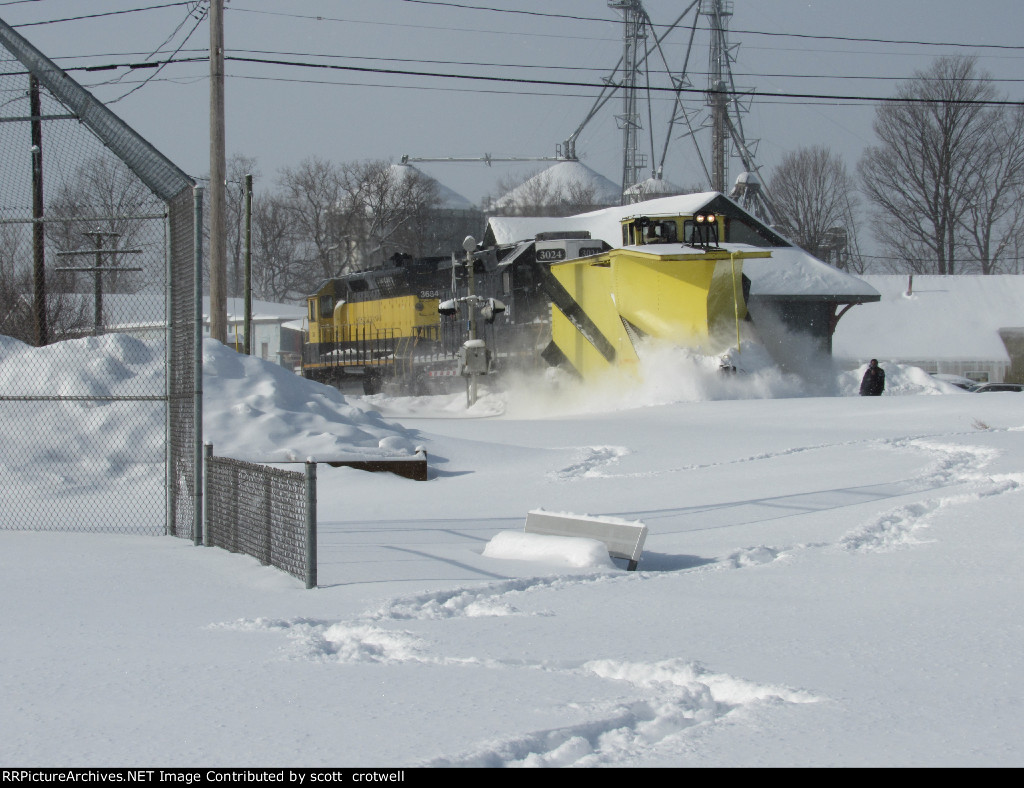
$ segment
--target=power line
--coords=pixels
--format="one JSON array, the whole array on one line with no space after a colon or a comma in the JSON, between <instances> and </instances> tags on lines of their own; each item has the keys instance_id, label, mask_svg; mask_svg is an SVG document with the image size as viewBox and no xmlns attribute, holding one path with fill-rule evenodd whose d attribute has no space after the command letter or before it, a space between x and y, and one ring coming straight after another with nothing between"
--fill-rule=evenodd
<instances>
[{"instance_id":1,"label":"power line","mask_svg":"<svg viewBox=\"0 0 1024 788\"><path fill-rule=\"evenodd\" d=\"M104 12L56 19L33 22L29 22L12 25L10 27L17 28L28 27L91 19L167 8L192 4L194 0L185 0L181 2L175 2L138 8Z\"/></svg>"},{"instance_id":2,"label":"power line","mask_svg":"<svg viewBox=\"0 0 1024 788\"><path fill-rule=\"evenodd\" d=\"M181 30L196 11L200 10L201 0L193 0L192 4L189 8L184 18L177 25L174 29L156 49L146 54L145 57L146 61L160 53L163 49ZM195 29L195 26L182 43L174 51L170 57L177 55L182 49ZM122 81L126 74L131 72L125 72L106 84L111 84ZM205 14L205 10L196 18L201 21ZM143 84L147 81L151 81L158 71L153 73ZM118 99L108 103L115 103Z\"/></svg>"},{"instance_id":3,"label":"power line","mask_svg":"<svg viewBox=\"0 0 1024 788\"><path fill-rule=\"evenodd\" d=\"M567 80L533 79L499 76L461 74L436 71L422 71L333 64L326 64L277 59L244 57L225 55L226 61L311 69L398 76L489 82L509 84L592 89L608 88L606 82L580 82ZM846 103L877 103L934 104L943 102L927 98L786 92L782 91L763 92L752 90L722 90L722 95L775 103L780 99L800 99ZM70 67L67 71L95 71L122 68L138 69L163 67L172 63L191 63L208 61L208 57L173 58L141 63L128 63ZM649 89L655 93L669 94L688 93L700 98L706 97L707 89L652 85ZM953 102L964 105L1024 107L1024 101L963 99Z\"/></svg>"},{"instance_id":4,"label":"power line","mask_svg":"<svg viewBox=\"0 0 1024 788\"><path fill-rule=\"evenodd\" d=\"M893 39L755 30L733 29L731 33L756 36L856 43L870 43L892 45L1024 51L1024 45L945 41L928 41L916 39ZM569 20L621 25L622 19L594 17L517 9L509 9L434 0L400 0L401 2L448 7L461 10L473 10L538 17L556 18ZM195 0L181 1L143 7L17 24L11 26L17 28L76 21L194 4ZM240 8L228 8L232 12L242 12L280 16L318 21L373 24L386 24L396 26L454 30L450 27L437 28L433 26L381 22L374 20L355 20L321 15L292 13ZM41 0L5 0L0 6L16 5ZM520 31L511 34L520 35L547 35L534 33L528 34ZM652 26L666 28L671 26L652 22ZM469 31L464 32L482 32L503 33L508 31ZM564 35L553 34L548 37L564 38Z\"/></svg>"},{"instance_id":5,"label":"power line","mask_svg":"<svg viewBox=\"0 0 1024 788\"><path fill-rule=\"evenodd\" d=\"M753 35L829 41L839 41L857 43L872 43L892 45L911 45L916 46L1008 50L1024 50L1024 46L1020 45L987 44L975 43L926 41L910 39L890 39L813 34L789 33L747 30L729 30L733 34Z\"/></svg>"},{"instance_id":6,"label":"power line","mask_svg":"<svg viewBox=\"0 0 1024 788\"><path fill-rule=\"evenodd\" d=\"M488 11L548 18L567 19L575 21L586 21L621 24L622 20L618 19L602 18L534 11L477 6L467 4L451 2L444 2L440 0L402 0L400 1L415 4L450 7L465 10Z\"/></svg>"},{"instance_id":7,"label":"power line","mask_svg":"<svg viewBox=\"0 0 1024 788\"><path fill-rule=\"evenodd\" d=\"M731 33L762 36L833 41L938 47L952 47L978 49L991 49L1024 50L1024 46L980 43L926 41L914 39L891 39L820 34L791 33L759 30L744 30L732 29ZM490 7L451 2L444 0L400 0L409 3L449 7L464 10L473 10L512 14L569 19L579 21L586 21L622 24L624 20L618 19L602 18ZM651 22L652 27L669 27L669 25Z\"/></svg>"},{"instance_id":8,"label":"power line","mask_svg":"<svg viewBox=\"0 0 1024 788\"><path fill-rule=\"evenodd\" d=\"M465 66L562 71L575 71L607 73L607 67L591 66L551 65L532 63L503 63L497 62L383 57L288 51L236 48L228 48L225 53L239 53L363 61L376 61L388 63L416 63L437 65ZM759 79L824 79L848 81L881 81L885 82L926 80L940 82L949 78L883 75L773 73L733 72L735 77ZM68 55L54 57L55 61L76 60L105 57L119 57L143 55L150 58L155 52L109 52L83 55ZM1024 83L1024 78L977 77L964 81L998 83ZM707 71L690 71L689 76L704 77L709 75ZM184 50L180 49L175 52L195 53L206 52L205 48ZM37 2L41 0L16 0L20 2ZM672 73L659 70L659 74Z\"/></svg>"},{"instance_id":9,"label":"power line","mask_svg":"<svg viewBox=\"0 0 1024 788\"><path fill-rule=\"evenodd\" d=\"M452 26L411 24L400 22L381 21L380 19L370 20L341 18L310 14L303 14L230 7L225 10L235 13L247 13L307 20L319 22L332 22L350 24L359 24L392 27L413 28L423 30L437 30L450 33L455 32L478 34L483 33L521 37L526 36L564 40L570 39L577 40L597 40L610 41L615 39L610 38L598 39L588 36L576 36L563 33L525 33L521 31L505 30L484 30L469 28L457 28Z\"/></svg>"},{"instance_id":10,"label":"power line","mask_svg":"<svg viewBox=\"0 0 1024 788\"><path fill-rule=\"evenodd\" d=\"M575 82L563 80L544 80L496 76L455 74L439 72L403 70L332 64L318 64L263 58L249 58L227 55L224 60L274 65L367 73L491 82L583 88L607 88L606 82ZM887 97L877 96L847 96L828 94L779 92L764 93L754 90L721 90L722 95L754 99L763 98L776 99L780 98L823 99L838 101L866 101L876 103L922 103L929 104L940 103L933 99ZM996 100L957 100L956 104L994 106L1024 106L1024 101ZM684 88L672 86L650 86L650 91L668 93L688 93L706 95L707 91L701 88Z\"/></svg>"},{"instance_id":11,"label":"power line","mask_svg":"<svg viewBox=\"0 0 1024 788\"><path fill-rule=\"evenodd\" d=\"M190 39L202 22L206 19L208 12L208 6L199 13L196 23L188 33L180 44L170 57L142 82L120 96L106 103L109 105L120 101L143 87L153 79L164 67L169 62L173 61L174 56L181 50ZM171 36L171 39L199 7L198 3L190 5L189 11L185 19L179 25Z\"/></svg>"}]
</instances>

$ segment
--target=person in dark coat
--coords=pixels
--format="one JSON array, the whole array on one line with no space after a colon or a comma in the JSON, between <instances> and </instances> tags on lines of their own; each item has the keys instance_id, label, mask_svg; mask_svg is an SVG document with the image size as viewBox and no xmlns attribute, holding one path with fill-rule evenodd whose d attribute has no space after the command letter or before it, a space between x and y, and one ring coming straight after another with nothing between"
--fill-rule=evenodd
<instances>
[{"instance_id":1,"label":"person in dark coat","mask_svg":"<svg viewBox=\"0 0 1024 788\"><path fill-rule=\"evenodd\" d=\"M862 379L860 387L860 396L878 396L883 393L885 386L885 372L880 366L879 368L877 359L872 359Z\"/></svg>"}]
</instances>

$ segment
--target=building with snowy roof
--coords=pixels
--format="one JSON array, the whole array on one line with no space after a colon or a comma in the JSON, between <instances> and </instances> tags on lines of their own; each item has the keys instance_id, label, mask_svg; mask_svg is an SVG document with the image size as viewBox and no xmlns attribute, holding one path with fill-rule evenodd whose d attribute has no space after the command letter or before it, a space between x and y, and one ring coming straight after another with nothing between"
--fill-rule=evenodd
<instances>
[{"instance_id":1,"label":"building with snowy roof","mask_svg":"<svg viewBox=\"0 0 1024 788\"><path fill-rule=\"evenodd\" d=\"M841 321L835 333L832 355L840 362L853 369L871 358L919 367L928 372L966 377L981 382L1024 382L1024 275L966 275L946 276L864 275L862 279L880 293L880 302L862 310L854 310Z\"/></svg>"},{"instance_id":2,"label":"building with snowy roof","mask_svg":"<svg viewBox=\"0 0 1024 788\"><path fill-rule=\"evenodd\" d=\"M687 190L659 177L651 177L625 188L624 195L628 202L634 203L671 196L684 194Z\"/></svg>"},{"instance_id":3,"label":"building with snowy roof","mask_svg":"<svg viewBox=\"0 0 1024 788\"><path fill-rule=\"evenodd\" d=\"M409 179L415 177L427 180L435 185L439 199L436 210L455 211L474 211L479 209L467 199L439 181L413 165L404 162L390 164L390 171L395 183L400 184Z\"/></svg>"},{"instance_id":4,"label":"building with snowy roof","mask_svg":"<svg viewBox=\"0 0 1024 788\"><path fill-rule=\"evenodd\" d=\"M537 173L509 192L485 205L486 212L519 215L547 215L571 213L619 204L622 200L620 187L607 178L576 160L559 162Z\"/></svg>"},{"instance_id":5,"label":"building with snowy roof","mask_svg":"<svg viewBox=\"0 0 1024 788\"><path fill-rule=\"evenodd\" d=\"M158 316L163 314L164 300L162 295L140 294L104 294L102 305L102 323L99 329L92 325L92 296L83 294L61 294L70 303L83 303L91 321L66 336L86 335L95 331L126 334L146 341L162 341L167 330L166 322ZM251 323L250 334L252 354L291 369L296 367L301 357L302 341L307 308L303 305L273 303L254 299L251 303ZM228 345L237 349L243 348L244 340L244 301L240 298L229 298L227 302ZM205 337L210 335L210 302L208 296L203 296L203 330Z\"/></svg>"}]
</instances>

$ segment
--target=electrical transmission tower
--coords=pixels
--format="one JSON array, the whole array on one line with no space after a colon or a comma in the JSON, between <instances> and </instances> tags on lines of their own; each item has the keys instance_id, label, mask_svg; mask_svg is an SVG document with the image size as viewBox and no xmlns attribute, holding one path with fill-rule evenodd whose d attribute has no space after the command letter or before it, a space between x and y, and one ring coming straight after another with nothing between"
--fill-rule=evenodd
<instances>
[{"instance_id":1,"label":"electrical transmission tower","mask_svg":"<svg viewBox=\"0 0 1024 788\"><path fill-rule=\"evenodd\" d=\"M731 60L727 36L727 23L732 14L733 3L725 0L708 0L701 6L701 13L709 18L711 38L709 52L709 65L707 101L710 111L712 136L711 149L711 188L722 193L726 191L727 166L726 162L728 125L728 97L729 87L725 79L731 75Z\"/></svg>"},{"instance_id":2,"label":"electrical transmission tower","mask_svg":"<svg viewBox=\"0 0 1024 788\"><path fill-rule=\"evenodd\" d=\"M643 125L638 112L638 100L637 93L639 78L643 70L646 57L645 46L648 18L639 0L608 0L609 7L622 13L624 20L621 91L622 95L622 111L616 118L618 128L623 131L623 157L621 182L623 191L642 180L642 169L646 166L646 157L639 151L638 134Z\"/></svg>"},{"instance_id":3,"label":"electrical transmission tower","mask_svg":"<svg viewBox=\"0 0 1024 788\"><path fill-rule=\"evenodd\" d=\"M608 0L608 6L623 16L623 55L609 76L605 78L601 92L577 129L556 149L559 157L576 160L576 141L582 131L614 95L621 97L622 111L614 117L623 133L622 168L623 203L629 199L630 188L642 181L648 158L641 150L641 131L648 128L652 179L661 181L671 140L687 136L693 141L695 153L711 189L728 194L765 221L772 222L771 203L758 175L754 155L756 141L747 142L741 121L750 100L736 87L732 71L738 44L729 43L728 28L733 12L733 0L691 0L673 22L655 27L640 0ZM704 109L699 111L684 102L696 92L688 73L700 19L706 19L709 27L708 74ZM651 108L651 84L654 77L668 78L676 99L659 154L655 147L654 113ZM672 65L661 44L689 18L689 36L681 66ZM730 190L728 164L731 155L739 158L744 169ZM697 133L710 128L710 157L698 146ZM632 198L638 198L638 192L632 191Z\"/></svg>"}]
</instances>

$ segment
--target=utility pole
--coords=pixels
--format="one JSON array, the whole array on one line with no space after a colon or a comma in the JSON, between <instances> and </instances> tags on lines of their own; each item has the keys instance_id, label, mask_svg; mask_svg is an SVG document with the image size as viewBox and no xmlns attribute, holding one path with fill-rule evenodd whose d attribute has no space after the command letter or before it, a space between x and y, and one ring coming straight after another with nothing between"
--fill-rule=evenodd
<instances>
[{"instance_id":1,"label":"utility pole","mask_svg":"<svg viewBox=\"0 0 1024 788\"><path fill-rule=\"evenodd\" d=\"M252 205L253 177L250 173L245 178L245 238L244 261L244 352L248 355L252 354L251 324L252 320L252 286L251 253L252 223Z\"/></svg>"},{"instance_id":2,"label":"utility pole","mask_svg":"<svg viewBox=\"0 0 1024 788\"><path fill-rule=\"evenodd\" d=\"M210 334L212 338L227 344L227 296L225 215L226 211L226 177L224 75L224 41L223 20L224 0L210 0L210 245Z\"/></svg>"},{"instance_id":3,"label":"utility pole","mask_svg":"<svg viewBox=\"0 0 1024 788\"><path fill-rule=\"evenodd\" d=\"M477 339L477 328L475 312L475 266L473 254L477 244L474 236L468 236L464 239L463 246L466 253L467 279L467 302L469 306L469 337L474 346ZM467 398L468 406L472 406L477 401L477 373L472 371L467 379Z\"/></svg>"},{"instance_id":4,"label":"utility pole","mask_svg":"<svg viewBox=\"0 0 1024 788\"><path fill-rule=\"evenodd\" d=\"M43 346L49 344L49 332L46 311L46 288L45 271L43 176L42 152L41 104L38 78L31 74L29 84L32 167L32 210L33 220L32 231L34 295L33 306L36 346Z\"/></svg>"}]
</instances>

